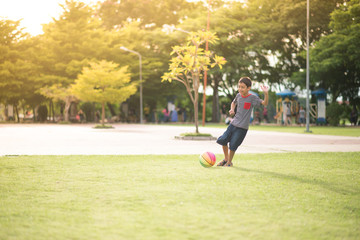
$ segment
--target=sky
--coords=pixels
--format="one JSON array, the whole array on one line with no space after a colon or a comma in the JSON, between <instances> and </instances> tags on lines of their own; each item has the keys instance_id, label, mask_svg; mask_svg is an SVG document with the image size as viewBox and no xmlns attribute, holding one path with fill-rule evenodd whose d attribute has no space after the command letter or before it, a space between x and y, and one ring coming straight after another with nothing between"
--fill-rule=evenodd
<instances>
[{"instance_id":1,"label":"sky","mask_svg":"<svg viewBox=\"0 0 360 240\"><path fill-rule=\"evenodd\" d=\"M25 28L24 31L29 33L34 36L43 33L42 28L42 24L46 24L52 21L52 17L53 18L57 19L62 12L62 8L58 4L64 4L66 0L0 0L0 19L4 18L10 20L18 20L22 19L20 26ZM89 4L94 4L105 0L79 0L82 2ZM207 1L205 0L186 0L190 2L197 1Z\"/></svg>"},{"instance_id":2,"label":"sky","mask_svg":"<svg viewBox=\"0 0 360 240\"><path fill-rule=\"evenodd\" d=\"M62 12L62 8L58 4L64 4L66 0L0 0L0 18L3 18L11 20L18 20L22 19L20 26L25 28L24 31L29 33L34 36L42 33L42 24L46 24L52 21L52 17L53 18L57 19ZM88 4L92 4L97 2L97 0L83 0L81 1Z\"/></svg>"}]
</instances>

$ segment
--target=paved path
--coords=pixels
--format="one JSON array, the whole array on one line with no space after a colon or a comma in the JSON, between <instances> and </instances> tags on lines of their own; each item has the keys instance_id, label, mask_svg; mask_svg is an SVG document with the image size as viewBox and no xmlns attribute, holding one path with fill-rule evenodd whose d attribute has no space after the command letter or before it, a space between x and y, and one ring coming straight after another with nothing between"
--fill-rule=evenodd
<instances>
[{"instance_id":1,"label":"paved path","mask_svg":"<svg viewBox=\"0 0 360 240\"><path fill-rule=\"evenodd\" d=\"M181 126L155 125L123 124L114 124L115 129L93 129L93 124L60 125L58 124L0 124L0 155L86 155L151 154L198 154L206 151L210 151L216 153L222 153L221 147L214 141L197 141L177 140L173 137L185 132L194 132L194 126L185 127ZM360 137L347 137L289 133L271 132L250 130L243 144L238 150L244 153L296 152L304 151L313 152L343 152L360 151ZM225 129L219 128L200 128L200 132L207 132L217 137L221 135Z\"/></svg>"}]
</instances>

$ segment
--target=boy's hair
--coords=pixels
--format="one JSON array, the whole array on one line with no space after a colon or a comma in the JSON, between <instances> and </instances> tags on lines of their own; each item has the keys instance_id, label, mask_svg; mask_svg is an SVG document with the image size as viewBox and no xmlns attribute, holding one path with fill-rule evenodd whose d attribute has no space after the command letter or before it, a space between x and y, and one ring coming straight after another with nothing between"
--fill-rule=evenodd
<instances>
[{"instance_id":1,"label":"boy's hair","mask_svg":"<svg viewBox=\"0 0 360 240\"><path fill-rule=\"evenodd\" d=\"M252 83L250 78L248 77L241 77L239 81L240 84L240 82L243 83L248 87L251 87Z\"/></svg>"}]
</instances>

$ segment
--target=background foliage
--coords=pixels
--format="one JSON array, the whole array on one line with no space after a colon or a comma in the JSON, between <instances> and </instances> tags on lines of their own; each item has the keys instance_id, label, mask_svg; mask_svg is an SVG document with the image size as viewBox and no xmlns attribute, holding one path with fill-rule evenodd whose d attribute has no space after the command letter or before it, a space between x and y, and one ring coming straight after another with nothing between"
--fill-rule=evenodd
<instances>
[{"instance_id":1,"label":"background foliage","mask_svg":"<svg viewBox=\"0 0 360 240\"><path fill-rule=\"evenodd\" d=\"M164 27L168 25L190 31L205 30L208 8L203 2L188 2L184 0L143 0L141 5L129 0L123 1L107 0L90 7L80 1L67 0L63 6L63 12L60 17L43 26L44 34L32 37L19 27L19 22L0 18L0 102L4 104L13 104L15 108L34 109L42 104L47 105L52 115L66 112L70 104L58 98L41 94L40 88L58 86L66 89L73 83L84 67L92 61L111 61L121 66L129 66L132 83L139 80L138 56L118 49L123 46L141 53L143 61L143 88L144 101L151 112L164 108L169 100L173 100L180 106L187 93L180 84L161 83L161 77L167 70L172 46L184 44L187 34L179 31L172 31ZM241 75L251 76L255 81L268 83L276 91L286 88L300 90L305 87L306 0L269 0L223 1L212 1L210 16L210 31L215 32L220 40L210 50L226 59L227 63L222 69L216 68L210 71L208 80L213 91L211 120L217 122L220 115L219 107L221 101L231 101L236 93L236 84ZM330 92L333 101L340 97L354 105L359 105L359 79L360 5L359 0L312 0L310 7L311 79L311 91L322 87ZM139 113L139 92L126 100L136 117ZM108 103L107 108L110 115L119 115L121 102L116 104Z\"/></svg>"}]
</instances>

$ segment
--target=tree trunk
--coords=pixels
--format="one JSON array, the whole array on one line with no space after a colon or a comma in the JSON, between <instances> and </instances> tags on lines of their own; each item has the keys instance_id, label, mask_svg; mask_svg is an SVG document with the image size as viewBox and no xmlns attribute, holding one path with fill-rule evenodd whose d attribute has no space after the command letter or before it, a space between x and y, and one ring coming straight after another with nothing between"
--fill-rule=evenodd
<instances>
[{"instance_id":1,"label":"tree trunk","mask_svg":"<svg viewBox=\"0 0 360 240\"><path fill-rule=\"evenodd\" d=\"M20 123L19 115L17 106L18 105L14 104L15 111L18 124L19 123ZM15 119L14 118L14 120L15 120Z\"/></svg>"},{"instance_id":2,"label":"tree trunk","mask_svg":"<svg viewBox=\"0 0 360 240\"><path fill-rule=\"evenodd\" d=\"M65 122L69 122L69 110L71 105L71 101L70 97L66 97L65 103L64 114L64 120Z\"/></svg>"},{"instance_id":3,"label":"tree trunk","mask_svg":"<svg viewBox=\"0 0 360 240\"><path fill-rule=\"evenodd\" d=\"M336 90L333 90L332 93L332 97L333 95L332 99L332 103L336 103L338 101L336 101L339 95L340 95L340 91Z\"/></svg>"},{"instance_id":4,"label":"tree trunk","mask_svg":"<svg viewBox=\"0 0 360 240\"><path fill-rule=\"evenodd\" d=\"M113 104L107 103L107 105L109 109L112 116L112 117L116 116L115 110L114 109L112 105Z\"/></svg>"},{"instance_id":5,"label":"tree trunk","mask_svg":"<svg viewBox=\"0 0 360 240\"><path fill-rule=\"evenodd\" d=\"M106 103L102 102L102 121L101 122L104 127L105 113L105 104Z\"/></svg>"},{"instance_id":6,"label":"tree trunk","mask_svg":"<svg viewBox=\"0 0 360 240\"><path fill-rule=\"evenodd\" d=\"M37 115L35 107L32 107L33 111L33 121L36 122L36 113Z\"/></svg>"},{"instance_id":7,"label":"tree trunk","mask_svg":"<svg viewBox=\"0 0 360 240\"><path fill-rule=\"evenodd\" d=\"M196 94L194 101L194 118L196 130L195 133L199 133L198 126L198 95Z\"/></svg>"},{"instance_id":8,"label":"tree trunk","mask_svg":"<svg viewBox=\"0 0 360 240\"><path fill-rule=\"evenodd\" d=\"M52 122L55 122L55 117L54 108L54 104L52 100L50 100L50 110L51 108L50 113L50 118L52 118Z\"/></svg>"},{"instance_id":9,"label":"tree trunk","mask_svg":"<svg viewBox=\"0 0 360 240\"><path fill-rule=\"evenodd\" d=\"M97 120L96 113L95 102L93 102L92 105L92 118L94 122L98 122L99 120L98 118Z\"/></svg>"},{"instance_id":10,"label":"tree trunk","mask_svg":"<svg viewBox=\"0 0 360 240\"><path fill-rule=\"evenodd\" d=\"M52 116L52 105L51 104L52 102L50 98L49 103L49 111L48 112L49 122L51 122Z\"/></svg>"},{"instance_id":11,"label":"tree trunk","mask_svg":"<svg viewBox=\"0 0 360 240\"><path fill-rule=\"evenodd\" d=\"M65 107L64 111L65 119L64 119L67 123L69 120L69 110L71 106L71 104L73 101L77 101L76 97L71 95L72 96L67 96L65 99Z\"/></svg>"}]
</instances>

